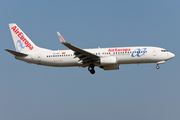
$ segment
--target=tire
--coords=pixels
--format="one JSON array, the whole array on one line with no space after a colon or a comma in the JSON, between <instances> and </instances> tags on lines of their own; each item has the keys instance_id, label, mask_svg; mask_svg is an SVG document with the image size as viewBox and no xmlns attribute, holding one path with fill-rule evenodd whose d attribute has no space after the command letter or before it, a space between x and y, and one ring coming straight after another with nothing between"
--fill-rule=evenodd
<instances>
[{"instance_id":1,"label":"tire","mask_svg":"<svg viewBox=\"0 0 180 120\"><path fill-rule=\"evenodd\" d=\"M89 71L92 71L92 67L90 65L88 68Z\"/></svg>"},{"instance_id":2,"label":"tire","mask_svg":"<svg viewBox=\"0 0 180 120\"><path fill-rule=\"evenodd\" d=\"M157 69L161 68L157 65L156 68Z\"/></svg>"},{"instance_id":3,"label":"tire","mask_svg":"<svg viewBox=\"0 0 180 120\"><path fill-rule=\"evenodd\" d=\"M90 70L91 74L95 74L95 70L91 70L91 72Z\"/></svg>"}]
</instances>

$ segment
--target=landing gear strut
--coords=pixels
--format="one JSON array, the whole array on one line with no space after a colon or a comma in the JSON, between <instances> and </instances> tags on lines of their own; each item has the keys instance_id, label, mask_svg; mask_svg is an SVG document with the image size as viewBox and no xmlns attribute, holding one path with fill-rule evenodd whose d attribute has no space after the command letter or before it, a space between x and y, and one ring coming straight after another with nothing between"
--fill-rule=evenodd
<instances>
[{"instance_id":1,"label":"landing gear strut","mask_svg":"<svg viewBox=\"0 0 180 120\"><path fill-rule=\"evenodd\" d=\"M164 61L159 61L161 62L157 62L156 70L157 69L161 68L159 66L159 64L162 64L166 62Z\"/></svg>"},{"instance_id":2,"label":"landing gear strut","mask_svg":"<svg viewBox=\"0 0 180 120\"><path fill-rule=\"evenodd\" d=\"M94 66L93 64L90 64L88 68L88 69L92 75L93 74L95 73Z\"/></svg>"}]
</instances>

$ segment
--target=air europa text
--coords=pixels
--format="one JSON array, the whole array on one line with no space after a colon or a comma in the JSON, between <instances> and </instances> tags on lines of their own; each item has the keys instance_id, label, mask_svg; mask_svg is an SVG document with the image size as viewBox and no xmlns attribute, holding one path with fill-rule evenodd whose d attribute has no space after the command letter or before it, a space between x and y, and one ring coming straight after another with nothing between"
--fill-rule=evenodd
<instances>
[{"instance_id":1,"label":"air europa text","mask_svg":"<svg viewBox=\"0 0 180 120\"><path fill-rule=\"evenodd\" d=\"M131 49L120 49L114 48L116 49L109 49L108 52L114 52L125 51L123 52L131 51Z\"/></svg>"},{"instance_id":2,"label":"air europa text","mask_svg":"<svg viewBox=\"0 0 180 120\"><path fill-rule=\"evenodd\" d=\"M27 48L28 46L31 51L33 48L34 47L30 44L28 40L27 41L23 34L23 32L19 32L19 28L16 27L18 26L14 26L11 28L16 35L23 41ZM17 28L17 29L16 30L16 28Z\"/></svg>"}]
</instances>

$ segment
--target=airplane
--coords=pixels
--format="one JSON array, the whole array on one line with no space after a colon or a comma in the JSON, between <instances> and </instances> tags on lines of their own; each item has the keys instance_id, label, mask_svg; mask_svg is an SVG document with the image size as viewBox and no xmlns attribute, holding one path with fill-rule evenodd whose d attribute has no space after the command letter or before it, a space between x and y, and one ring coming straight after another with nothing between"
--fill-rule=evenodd
<instances>
[{"instance_id":1,"label":"airplane","mask_svg":"<svg viewBox=\"0 0 180 120\"><path fill-rule=\"evenodd\" d=\"M94 67L97 66L105 70L117 70L120 68L120 64L131 64L152 63L157 63L156 68L159 69L159 65L172 58L176 55L172 53L163 48L157 47L146 46L128 47L119 47L103 48L97 47L99 48L87 49L81 49L75 46L74 46L67 42L65 40L59 32L57 32L58 35L61 43L71 50L51 50L39 47L34 44L28 37L15 23L10 23L9 26L11 32L15 47L16 51L5 49L8 52L14 55L16 59L27 62L27 63L31 63L39 65L58 67L69 67L76 66L83 67L83 68L87 67L91 74L95 74L95 70Z\"/></svg>"}]
</instances>

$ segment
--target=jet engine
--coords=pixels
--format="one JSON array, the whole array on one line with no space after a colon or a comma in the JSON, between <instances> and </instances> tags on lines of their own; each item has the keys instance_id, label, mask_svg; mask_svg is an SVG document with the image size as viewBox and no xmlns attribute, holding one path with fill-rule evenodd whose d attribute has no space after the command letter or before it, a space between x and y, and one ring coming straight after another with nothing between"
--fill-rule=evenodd
<instances>
[{"instance_id":1,"label":"jet engine","mask_svg":"<svg viewBox=\"0 0 180 120\"><path fill-rule=\"evenodd\" d=\"M102 57L100 60L100 65L104 66L108 65L112 65L117 64L117 58L112 56L110 57Z\"/></svg>"}]
</instances>

